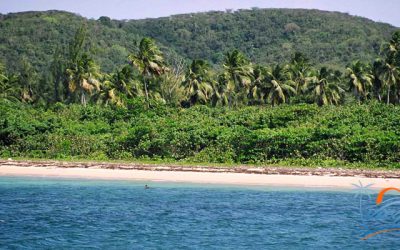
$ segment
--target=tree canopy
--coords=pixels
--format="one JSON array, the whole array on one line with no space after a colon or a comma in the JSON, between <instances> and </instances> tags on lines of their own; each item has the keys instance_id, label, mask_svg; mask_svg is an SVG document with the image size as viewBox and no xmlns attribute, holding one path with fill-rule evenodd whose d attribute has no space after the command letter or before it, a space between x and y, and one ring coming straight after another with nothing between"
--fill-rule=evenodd
<instances>
[{"instance_id":1,"label":"tree canopy","mask_svg":"<svg viewBox=\"0 0 400 250\"><path fill-rule=\"evenodd\" d=\"M17 71L21 68L17 59L25 56L37 71L46 70L60 44L68 44L75 31L85 22L87 26L87 41L85 46L93 59L99 64L102 71L109 73L125 63L127 56L137 48L136 44L144 37L151 37L157 41L161 50L169 54L177 54L188 62L194 59L205 59L213 66L222 63L225 53L237 49L247 55L252 62L260 64L284 63L296 52L300 52L308 57L312 63L342 69L353 60L371 61L378 55L383 42L388 40L395 27L342 13L313 10L271 9L255 9L253 10L240 10L233 12L213 12L179 15L163 18L136 20L112 20L107 17L102 17L97 20L87 19L71 13L58 11L14 13L0 16L0 61L7 62L8 70ZM61 54L68 51L59 50Z\"/></svg>"}]
</instances>

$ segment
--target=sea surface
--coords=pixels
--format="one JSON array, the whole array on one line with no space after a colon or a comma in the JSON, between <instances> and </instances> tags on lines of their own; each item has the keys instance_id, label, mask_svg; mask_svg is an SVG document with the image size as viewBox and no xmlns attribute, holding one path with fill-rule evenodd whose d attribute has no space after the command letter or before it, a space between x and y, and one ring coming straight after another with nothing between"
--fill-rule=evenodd
<instances>
[{"instance_id":1,"label":"sea surface","mask_svg":"<svg viewBox=\"0 0 400 250\"><path fill-rule=\"evenodd\" d=\"M400 249L400 235L382 234L365 241L360 240L362 233L360 226L360 200L354 191L336 191L267 187L242 187L151 182L77 180L10 177L0 177L0 249L206 249ZM144 189L145 184L149 185L151 189Z\"/></svg>"}]
</instances>

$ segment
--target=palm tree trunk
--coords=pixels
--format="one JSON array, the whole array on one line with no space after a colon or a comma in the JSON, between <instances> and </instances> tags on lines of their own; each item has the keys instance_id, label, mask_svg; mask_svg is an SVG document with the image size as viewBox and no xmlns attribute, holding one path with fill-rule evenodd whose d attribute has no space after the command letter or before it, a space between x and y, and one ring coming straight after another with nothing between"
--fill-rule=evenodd
<instances>
[{"instance_id":1,"label":"palm tree trunk","mask_svg":"<svg viewBox=\"0 0 400 250\"><path fill-rule=\"evenodd\" d=\"M148 108L150 107L149 101L148 86L147 81L149 73L147 70L144 70L143 75L144 84L145 92L145 96Z\"/></svg>"},{"instance_id":2,"label":"palm tree trunk","mask_svg":"<svg viewBox=\"0 0 400 250\"><path fill-rule=\"evenodd\" d=\"M147 105L149 108L149 98L147 86L147 81L148 80L144 79L144 83L145 93Z\"/></svg>"},{"instance_id":3,"label":"palm tree trunk","mask_svg":"<svg viewBox=\"0 0 400 250\"><path fill-rule=\"evenodd\" d=\"M84 107L86 107L86 99L85 94L83 91L81 97L81 102Z\"/></svg>"},{"instance_id":4,"label":"palm tree trunk","mask_svg":"<svg viewBox=\"0 0 400 250\"><path fill-rule=\"evenodd\" d=\"M398 89L396 97L397 103L399 103L400 105L400 89Z\"/></svg>"},{"instance_id":5,"label":"palm tree trunk","mask_svg":"<svg viewBox=\"0 0 400 250\"><path fill-rule=\"evenodd\" d=\"M390 85L388 86L387 95L387 105L391 104L390 103Z\"/></svg>"},{"instance_id":6,"label":"palm tree trunk","mask_svg":"<svg viewBox=\"0 0 400 250\"><path fill-rule=\"evenodd\" d=\"M57 78L54 82L54 102L58 102L59 100L59 79L57 76Z\"/></svg>"},{"instance_id":7,"label":"palm tree trunk","mask_svg":"<svg viewBox=\"0 0 400 250\"><path fill-rule=\"evenodd\" d=\"M149 99L147 86L147 82L148 81L144 80L144 84L145 90L146 101L150 100Z\"/></svg>"}]
</instances>

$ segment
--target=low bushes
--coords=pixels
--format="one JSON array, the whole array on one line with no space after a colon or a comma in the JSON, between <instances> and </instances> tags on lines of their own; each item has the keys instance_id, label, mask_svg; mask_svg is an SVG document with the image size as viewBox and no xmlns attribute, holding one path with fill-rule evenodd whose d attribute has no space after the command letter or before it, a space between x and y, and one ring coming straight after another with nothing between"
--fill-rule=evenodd
<instances>
[{"instance_id":1,"label":"low bushes","mask_svg":"<svg viewBox=\"0 0 400 250\"><path fill-rule=\"evenodd\" d=\"M155 106L149 109L134 105L128 109L111 107L84 107L77 105L56 105L47 109L38 109L20 104L12 104L1 102L0 107L0 157L23 157L65 159L73 158L102 160L115 159L131 160L140 159L220 163L284 163L302 165L329 165L354 163L398 167L400 160L400 107L375 103L334 107L318 107L314 105L284 105L277 107L246 107L237 109L219 108L212 108L205 106L195 106L188 109L172 108L165 106Z\"/></svg>"}]
</instances>

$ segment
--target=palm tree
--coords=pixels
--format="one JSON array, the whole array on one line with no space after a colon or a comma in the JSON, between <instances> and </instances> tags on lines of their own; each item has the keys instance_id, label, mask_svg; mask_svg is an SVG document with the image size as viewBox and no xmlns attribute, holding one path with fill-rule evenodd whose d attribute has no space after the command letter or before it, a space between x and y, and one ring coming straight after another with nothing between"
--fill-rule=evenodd
<instances>
[{"instance_id":1,"label":"palm tree","mask_svg":"<svg viewBox=\"0 0 400 250\"><path fill-rule=\"evenodd\" d=\"M133 73L131 67L127 66L126 66L119 70L118 70L110 76L108 82L112 85L115 90L122 94L128 96L126 97L131 97L133 96L131 84L132 77L131 77Z\"/></svg>"},{"instance_id":2,"label":"palm tree","mask_svg":"<svg viewBox=\"0 0 400 250\"><path fill-rule=\"evenodd\" d=\"M308 58L305 57L302 53L296 52L293 56L289 65L287 65L287 69L289 73L290 77L290 78L295 84L295 89L297 94L300 94L301 92L305 92L307 88L307 84L312 80L312 76L311 65Z\"/></svg>"},{"instance_id":3,"label":"palm tree","mask_svg":"<svg viewBox=\"0 0 400 250\"><path fill-rule=\"evenodd\" d=\"M269 90L270 90L267 83L266 82L266 78L268 75L268 70L267 68L263 66L257 65L258 66L254 67L253 74L253 79L250 90L249 96L253 103L266 103L268 99Z\"/></svg>"},{"instance_id":4,"label":"palm tree","mask_svg":"<svg viewBox=\"0 0 400 250\"><path fill-rule=\"evenodd\" d=\"M211 85L212 85L211 103L213 107L220 105L220 106L224 106L229 105L229 96L228 89L227 89L229 81L229 77L225 74L221 74L217 76L217 81L212 81Z\"/></svg>"},{"instance_id":5,"label":"palm tree","mask_svg":"<svg viewBox=\"0 0 400 250\"><path fill-rule=\"evenodd\" d=\"M263 99L263 95L261 89L263 85L265 76L265 68L261 66L257 65L254 67L253 74L253 80L250 87L249 96L250 100L253 104L256 103L261 103Z\"/></svg>"},{"instance_id":6,"label":"palm tree","mask_svg":"<svg viewBox=\"0 0 400 250\"><path fill-rule=\"evenodd\" d=\"M333 72L325 67L322 67L315 78L313 83L309 88L312 92L313 95L316 102L319 106L328 105L339 105L342 95L345 91L337 84L338 80L338 76Z\"/></svg>"},{"instance_id":7,"label":"palm tree","mask_svg":"<svg viewBox=\"0 0 400 250\"><path fill-rule=\"evenodd\" d=\"M117 95L119 94L111 81L106 80L101 86L97 96L96 97L97 103L100 104L100 103L105 105L106 107L110 104L112 104L118 106L124 106L123 100L122 100L121 96Z\"/></svg>"},{"instance_id":8,"label":"palm tree","mask_svg":"<svg viewBox=\"0 0 400 250\"><path fill-rule=\"evenodd\" d=\"M204 104L207 102L211 94L212 90L210 83L209 66L207 62L203 60L193 60L191 64L188 68L186 73L185 80L183 83L185 94L187 96L189 104L192 105L199 103Z\"/></svg>"},{"instance_id":9,"label":"palm tree","mask_svg":"<svg viewBox=\"0 0 400 250\"><path fill-rule=\"evenodd\" d=\"M164 60L162 53L156 45L154 40L150 38L143 38L140 43L138 52L136 54L132 54L128 57L134 67L138 69L142 75L143 79L146 100L148 103L149 99L148 80L155 76L159 76L164 73L167 69L165 65Z\"/></svg>"},{"instance_id":10,"label":"palm tree","mask_svg":"<svg viewBox=\"0 0 400 250\"><path fill-rule=\"evenodd\" d=\"M18 84L18 77L15 75L7 75L2 64L0 64L0 99L9 101L14 102L18 102L19 98L18 94L20 91Z\"/></svg>"},{"instance_id":11,"label":"palm tree","mask_svg":"<svg viewBox=\"0 0 400 250\"><path fill-rule=\"evenodd\" d=\"M383 89L383 83L381 79L382 70L384 61L380 59L376 59L373 63L372 67L373 81L373 92L374 94L380 102L382 101L382 97L381 93Z\"/></svg>"},{"instance_id":12,"label":"palm tree","mask_svg":"<svg viewBox=\"0 0 400 250\"><path fill-rule=\"evenodd\" d=\"M290 96L296 94L295 83L289 78L288 71L283 67L277 64L273 69L267 72L266 83L268 84L266 85L269 90L268 98L270 102L273 106L284 103L288 102Z\"/></svg>"},{"instance_id":13,"label":"palm tree","mask_svg":"<svg viewBox=\"0 0 400 250\"><path fill-rule=\"evenodd\" d=\"M38 88L38 75L34 68L30 62L26 57L22 57L21 61L20 62L21 68L19 73L18 82L20 89L21 89L20 98L23 102L30 103L34 102L36 98L39 91L43 91Z\"/></svg>"},{"instance_id":14,"label":"palm tree","mask_svg":"<svg viewBox=\"0 0 400 250\"><path fill-rule=\"evenodd\" d=\"M138 96L142 96L142 90L140 86L139 87L138 82L134 77L134 73L132 67L128 66L124 66L121 70L117 70L114 74L112 74L109 81L111 81L115 89L119 92L124 95L128 98L130 98Z\"/></svg>"},{"instance_id":15,"label":"palm tree","mask_svg":"<svg viewBox=\"0 0 400 250\"><path fill-rule=\"evenodd\" d=\"M244 55L244 54L237 50L232 50L234 51L226 53L223 65L225 77L226 77L228 81L226 87L228 94L229 105L236 104L246 98L249 93L251 83L251 79L253 71L252 65L249 61Z\"/></svg>"},{"instance_id":16,"label":"palm tree","mask_svg":"<svg viewBox=\"0 0 400 250\"><path fill-rule=\"evenodd\" d=\"M142 89L138 80L134 79L134 75L133 68L126 64L122 69L118 70L110 75L106 75L103 83L101 87L100 95L98 97L99 100L106 105L109 103L119 106L124 106L125 102L125 99L127 99L139 96L143 96Z\"/></svg>"},{"instance_id":17,"label":"palm tree","mask_svg":"<svg viewBox=\"0 0 400 250\"><path fill-rule=\"evenodd\" d=\"M372 73L371 69L368 65L357 60L358 61L353 62L346 68L347 72L347 77L349 81L348 84L349 84L349 88L354 94L358 101L365 100L369 94L370 90L373 85L373 81L374 77Z\"/></svg>"},{"instance_id":18,"label":"palm tree","mask_svg":"<svg viewBox=\"0 0 400 250\"><path fill-rule=\"evenodd\" d=\"M388 58L382 63L381 67L381 71L380 78L383 84L383 87L385 87L387 96L386 95L387 100L387 104L391 103L390 102L390 97L392 88L398 87L396 85L400 78L400 68L393 59L389 58Z\"/></svg>"},{"instance_id":19,"label":"palm tree","mask_svg":"<svg viewBox=\"0 0 400 250\"><path fill-rule=\"evenodd\" d=\"M66 70L67 74L68 82L68 88L71 93L80 96L80 101L82 105L86 106L87 102L87 95L90 96L94 90L100 91L100 84L98 80L100 76L98 67L92 59L85 53L82 57L78 59L76 63Z\"/></svg>"},{"instance_id":20,"label":"palm tree","mask_svg":"<svg viewBox=\"0 0 400 250\"><path fill-rule=\"evenodd\" d=\"M393 33L392 37L389 43L385 45L384 50L386 57L380 64L380 79L384 88L386 89L386 96L387 100L386 101L389 105L390 101L391 92L396 90L398 91L394 95L400 103L400 42L400 31L396 31L398 32Z\"/></svg>"},{"instance_id":21,"label":"palm tree","mask_svg":"<svg viewBox=\"0 0 400 250\"><path fill-rule=\"evenodd\" d=\"M388 42L390 43L385 44L383 50L387 57L390 58L394 59L398 61L400 56L400 31L397 31L393 33L390 41Z\"/></svg>"}]
</instances>

